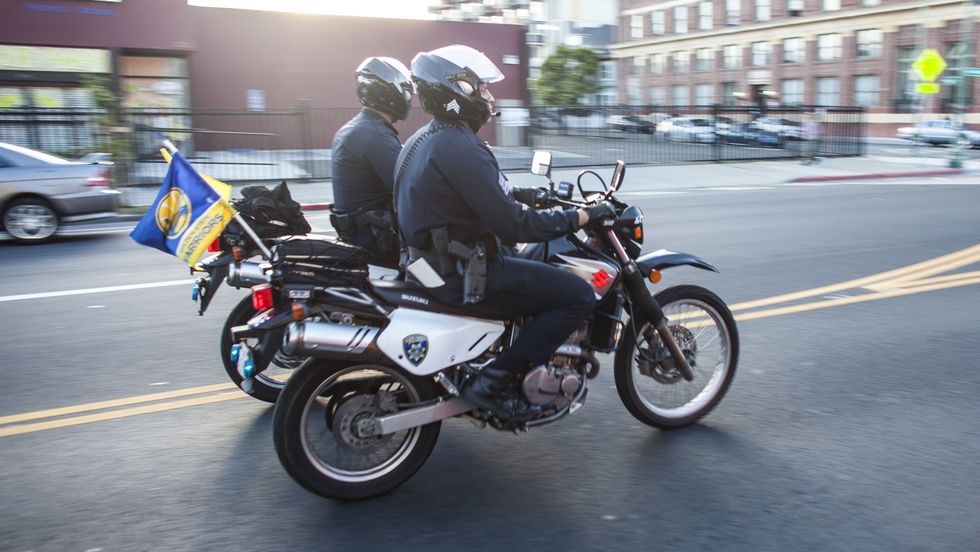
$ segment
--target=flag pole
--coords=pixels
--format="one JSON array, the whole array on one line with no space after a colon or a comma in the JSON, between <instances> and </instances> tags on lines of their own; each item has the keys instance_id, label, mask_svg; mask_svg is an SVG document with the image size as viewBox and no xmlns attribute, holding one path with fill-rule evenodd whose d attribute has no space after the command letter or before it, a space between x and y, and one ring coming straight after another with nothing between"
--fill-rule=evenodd
<instances>
[{"instance_id":1,"label":"flag pole","mask_svg":"<svg viewBox=\"0 0 980 552\"><path fill-rule=\"evenodd\" d=\"M265 245L262 240L234 208L230 205L226 199L219 194L220 201L232 209L236 213L233 217L242 227L249 236L256 243L266 259L271 260L272 256L271 252ZM179 151L170 140L164 139L161 144L173 155Z\"/></svg>"}]
</instances>

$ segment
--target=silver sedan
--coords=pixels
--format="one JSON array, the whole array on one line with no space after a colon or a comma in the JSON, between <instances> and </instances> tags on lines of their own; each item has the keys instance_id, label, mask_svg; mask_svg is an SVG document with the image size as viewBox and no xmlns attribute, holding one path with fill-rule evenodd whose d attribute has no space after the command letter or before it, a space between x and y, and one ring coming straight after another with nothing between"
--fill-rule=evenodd
<instances>
[{"instance_id":1,"label":"silver sedan","mask_svg":"<svg viewBox=\"0 0 980 552\"><path fill-rule=\"evenodd\" d=\"M111 189L111 165L102 161L91 162L84 160L72 161L20 146L0 142L0 223L5 231L18 242L39 243L52 238L61 223L112 216L116 209L118 191Z\"/></svg>"}]
</instances>

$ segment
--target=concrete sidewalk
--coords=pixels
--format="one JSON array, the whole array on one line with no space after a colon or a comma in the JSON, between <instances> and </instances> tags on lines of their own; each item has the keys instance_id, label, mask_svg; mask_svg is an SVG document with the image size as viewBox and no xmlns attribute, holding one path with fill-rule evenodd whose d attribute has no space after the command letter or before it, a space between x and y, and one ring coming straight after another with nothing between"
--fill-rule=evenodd
<instances>
[{"instance_id":1,"label":"concrete sidewalk","mask_svg":"<svg viewBox=\"0 0 980 552\"><path fill-rule=\"evenodd\" d=\"M962 170L949 169L947 160L942 158L865 156L853 158L830 158L813 165L802 165L798 159L675 165L635 165L627 167L625 190L641 187L645 190L671 190L700 187L770 186L794 182L811 182L963 175L976 174L980 182L980 160L964 161ZM293 199L313 210L333 201L330 181L287 182ZM155 198L158 188L144 187L123 188L122 203L125 207L136 208L149 206ZM545 179L525 171L506 173L512 186L541 186L546 183ZM574 182L581 169L557 169L552 176L553 180ZM606 180L611 174L612 166L598 166L593 169ZM242 186L236 186L232 197L239 197Z\"/></svg>"}]
</instances>

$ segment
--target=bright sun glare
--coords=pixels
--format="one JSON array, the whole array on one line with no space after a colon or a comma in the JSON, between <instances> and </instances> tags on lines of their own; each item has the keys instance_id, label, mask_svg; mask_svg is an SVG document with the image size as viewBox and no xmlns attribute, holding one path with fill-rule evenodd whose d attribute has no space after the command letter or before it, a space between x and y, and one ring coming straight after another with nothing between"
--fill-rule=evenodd
<instances>
[{"instance_id":1,"label":"bright sun glare","mask_svg":"<svg viewBox=\"0 0 980 552\"><path fill-rule=\"evenodd\" d=\"M425 19L430 18L427 9L431 0L362 0L358 1L344 0L188 0L189 5L196 6L290 12L299 13L396 18Z\"/></svg>"}]
</instances>

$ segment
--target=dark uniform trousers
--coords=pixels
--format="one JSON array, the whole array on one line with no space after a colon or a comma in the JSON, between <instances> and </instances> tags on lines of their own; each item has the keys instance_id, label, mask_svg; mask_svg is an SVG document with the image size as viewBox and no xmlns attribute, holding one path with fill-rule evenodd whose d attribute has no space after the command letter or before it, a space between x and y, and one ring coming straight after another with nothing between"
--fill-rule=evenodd
<instances>
[{"instance_id":1,"label":"dark uniform trousers","mask_svg":"<svg viewBox=\"0 0 980 552\"><path fill-rule=\"evenodd\" d=\"M533 316L532 320L523 327L515 343L497 358L496 367L516 374L526 371L528 367L543 364L595 308L595 297L591 286L582 279L568 272L541 262L510 257L496 256L488 261L486 296L484 300L467 307L473 307L475 314L481 312L510 316ZM443 303L462 305L463 291L463 279L460 275L445 276L446 285L427 290Z\"/></svg>"}]
</instances>

